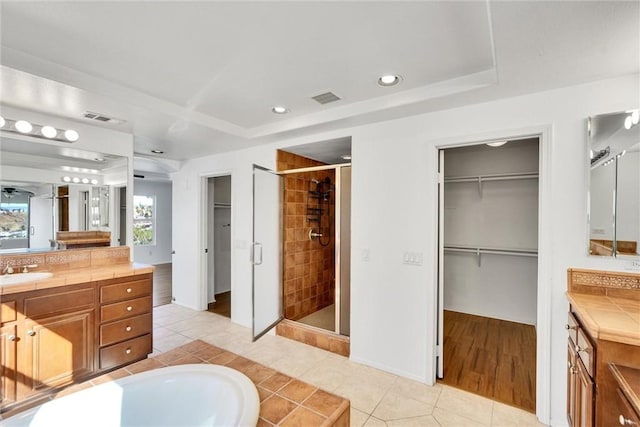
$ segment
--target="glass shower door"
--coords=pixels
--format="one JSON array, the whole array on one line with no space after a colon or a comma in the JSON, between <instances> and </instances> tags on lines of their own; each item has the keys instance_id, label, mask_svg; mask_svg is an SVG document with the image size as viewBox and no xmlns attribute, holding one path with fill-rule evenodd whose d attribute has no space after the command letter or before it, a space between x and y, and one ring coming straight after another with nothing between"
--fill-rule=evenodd
<instances>
[{"instance_id":1,"label":"glass shower door","mask_svg":"<svg viewBox=\"0 0 640 427\"><path fill-rule=\"evenodd\" d=\"M283 200L283 178L272 171L254 164L253 169L253 240L251 248L251 257L253 273L253 327L252 332L254 341L265 334L283 319L282 242L283 226L282 222Z\"/></svg>"}]
</instances>

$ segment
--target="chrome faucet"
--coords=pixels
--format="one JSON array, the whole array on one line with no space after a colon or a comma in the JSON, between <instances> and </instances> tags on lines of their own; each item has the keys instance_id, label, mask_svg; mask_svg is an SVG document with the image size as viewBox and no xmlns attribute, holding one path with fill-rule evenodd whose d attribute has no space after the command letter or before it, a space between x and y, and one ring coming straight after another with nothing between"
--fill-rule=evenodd
<instances>
[{"instance_id":1,"label":"chrome faucet","mask_svg":"<svg viewBox=\"0 0 640 427\"><path fill-rule=\"evenodd\" d=\"M14 271L11 265L9 264L7 264L3 270L3 274L12 274Z\"/></svg>"}]
</instances>

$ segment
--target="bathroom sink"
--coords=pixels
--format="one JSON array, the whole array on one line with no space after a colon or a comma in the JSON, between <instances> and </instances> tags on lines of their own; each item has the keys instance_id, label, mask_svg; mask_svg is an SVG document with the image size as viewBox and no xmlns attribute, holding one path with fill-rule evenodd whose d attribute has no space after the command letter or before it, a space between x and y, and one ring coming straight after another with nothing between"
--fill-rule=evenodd
<instances>
[{"instance_id":1,"label":"bathroom sink","mask_svg":"<svg viewBox=\"0 0 640 427\"><path fill-rule=\"evenodd\" d=\"M27 273L19 273L4 275L0 276L0 286L14 285L34 281L43 280L52 277L53 274L50 272L31 272Z\"/></svg>"}]
</instances>

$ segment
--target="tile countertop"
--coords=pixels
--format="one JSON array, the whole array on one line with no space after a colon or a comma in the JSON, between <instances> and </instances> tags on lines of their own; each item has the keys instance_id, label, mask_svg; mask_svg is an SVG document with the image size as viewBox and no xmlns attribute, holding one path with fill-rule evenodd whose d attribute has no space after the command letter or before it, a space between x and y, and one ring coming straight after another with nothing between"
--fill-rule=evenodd
<instances>
[{"instance_id":1,"label":"tile countertop","mask_svg":"<svg viewBox=\"0 0 640 427\"><path fill-rule=\"evenodd\" d=\"M5 295L34 290L44 289L101 280L151 273L154 271L154 267L150 265L135 262L124 264L116 264L105 266L80 268L52 271L53 276L47 279L24 282L19 284L0 286L0 295ZM48 271L45 269L31 270L37 272Z\"/></svg>"},{"instance_id":2,"label":"tile countertop","mask_svg":"<svg viewBox=\"0 0 640 427\"><path fill-rule=\"evenodd\" d=\"M640 346L640 301L601 295L593 295L571 292L567 292L567 297L573 308L583 322L585 327L593 338Z\"/></svg>"}]
</instances>

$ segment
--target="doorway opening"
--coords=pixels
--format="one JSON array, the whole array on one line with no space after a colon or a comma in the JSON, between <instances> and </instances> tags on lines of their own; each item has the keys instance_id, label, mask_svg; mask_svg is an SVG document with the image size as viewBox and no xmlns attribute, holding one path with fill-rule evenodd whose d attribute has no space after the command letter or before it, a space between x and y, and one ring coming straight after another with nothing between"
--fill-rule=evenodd
<instances>
[{"instance_id":1,"label":"doorway opening","mask_svg":"<svg viewBox=\"0 0 640 427\"><path fill-rule=\"evenodd\" d=\"M528 137L444 149L440 149L439 176L439 263L438 374L439 382L536 413L536 375L538 268L538 222L540 137Z\"/></svg>"},{"instance_id":2,"label":"doorway opening","mask_svg":"<svg viewBox=\"0 0 640 427\"><path fill-rule=\"evenodd\" d=\"M231 318L231 175L207 177L207 243L206 247L207 279L207 295L208 311Z\"/></svg>"}]
</instances>

